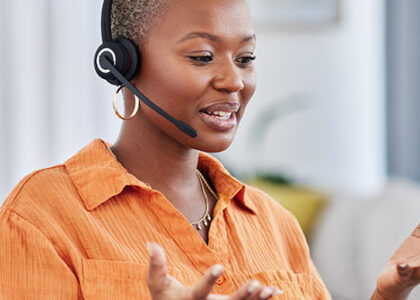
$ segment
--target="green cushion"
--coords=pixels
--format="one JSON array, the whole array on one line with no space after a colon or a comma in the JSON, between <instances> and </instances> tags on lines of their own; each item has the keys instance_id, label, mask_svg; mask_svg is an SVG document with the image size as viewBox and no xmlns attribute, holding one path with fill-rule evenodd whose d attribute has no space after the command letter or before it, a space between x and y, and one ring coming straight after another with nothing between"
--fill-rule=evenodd
<instances>
[{"instance_id":1,"label":"green cushion","mask_svg":"<svg viewBox=\"0 0 420 300\"><path fill-rule=\"evenodd\" d=\"M268 194L276 200L296 217L307 239L309 239L313 229L320 214L327 203L327 199L326 196L319 192L308 188L292 185L286 185L259 178L245 180L245 183L259 188Z\"/></svg>"}]
</instances>

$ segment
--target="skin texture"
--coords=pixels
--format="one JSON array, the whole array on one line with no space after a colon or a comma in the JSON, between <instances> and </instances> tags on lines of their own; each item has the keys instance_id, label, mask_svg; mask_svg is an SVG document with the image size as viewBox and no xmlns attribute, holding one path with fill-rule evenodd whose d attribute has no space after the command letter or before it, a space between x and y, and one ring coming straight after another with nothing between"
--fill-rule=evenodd
<instances>
[{"instance_id":1,"label":"skin texture","mask_svg":"<svg viewBox=\"0 0 420 300\"><path fill-rule=\"evenodd\" d=\"M245 44L240 44L243 38L254 35L247 7L243 5L232 5L243 1L218 1L204 4L200 1L188 1L188 6L182 1L172 5L171 13L166 16L161 24L152 31L142 53L142 67L135 81L136 85L162 107L198 130L199 134L198 138L192 139L178 130L171 124L146 107L139 115L137 119L142 127L149 124L168 135L181 146L209 152L218 152L226 149L231 143L236 132L237 127L225 133L218 132L211 129L201 121L198 113L200 109L212 103L228 101L240 101L242 106L237 119L242 117L247 103L253 94L256 84L255 68L251 65L247 67L243 67L234 60L252 54L255 50L255 41L251 40ZM203 38L199 38L178 42L187 34L196 31L205 32L219 37L221 41L213 42ZM213 53L214 61L207 65L200 65L187 57L191 55L200 55ZM200 27L197 21L197 16L200 16ZM175 10L180 13L172 15Z\"/></svg>"},{"instance_id":2,"label":"skin texture","mask_svg":"<svg viewBox=\"0 0 420 300\"><path fill-rule=\"evenodd\" d=\"M204 1L180 0L172 5L159 23L150 33L141 53L142 59L141 69L133 81L134 85L149 97L158 105L175 117L184 121L198 131L198 137L194 139L189 137L144 104L134 119L123 123L118 141L111 148L121 163L134 175L165 195L172 204L192 222L200 219L205 209L205 201L195 172L198 160L198 150L209 152L218 152L226 149L232 142L247 104L255 91L256 83L256 76L254 64L250 59L255 51L255 41L253 28L247 5L243 0L226 1L222 0ZM200 110L210 104L239 102L240 108L237 114L237 125L226 131L213 130L205 123L200 115ZM192 32L203 32L217 38L212 40L204 37L184 38ZM125 90L127 110L131 110L134 98L131 92ZM199 56L211 57L211 61L203 63L195 58ZM208 238L207 227L200 232L205 242ZM208 194L211 212L216 200Z\"/></svg>"},{"instance_id":3,"label":"skin texture","mask_svg":"<svg viewBox=\"0 0 420 300\"><path fill-rule=\"evenodd\" d=\"M221 295L209 294L212 288L223 272L223 266L216 265L209 269L196 286L192 287L184 287L174 278L168 275L166 271L166 264L164 252L157 244L149 243L148 246L151 258L150 268L147 277L147 281L151 295L154 300L183 300L181 299L196 300L202 299L211 300L256 300L269 299L274 296L283 294L284 292L274 287L264 287L256 281L248 281L232 295Z\"/></svg>"},{"instance_id":4,"label":"skin texture","mask_svg":"<svg viewBox=\"0 0 420 300\"><path fill-rule=\"evenodd\" d=\"M201 218L205 209L205 201L196 172L199 150L207 152L217 152L225 150L232 142L247 105L256 88L256 72L251 58L255 50L254 33L248 9L244 0L216 0L208 1L178 0L172 2L160 21L149 33L147 40L142 46L142 67L132 83L167 112L190 125L198 131L198 138L192 139L181 132L173 125L143 104L134 119L123 123L119 138L111 149L125 168L140 180L147 183L160 192L192 223ZM245 283L234 295L209 295L210 291L221 272L216 275L212 274L218 266L212 267L195 287L183 287L178 281L167 274L164 251L157 244L149 244L151 258L148 279L149 289L153 299L269 299L276 293L276 289L257 286L252 293L247 291L252 282ZM405 299L412 288L419 283L419 233L417 229L399 248L378 278L378 287L371 299ZM227 130L217 130L207 125L199 113L201 109L216 103L240 103L240 108L236 115L238 124ZM127 111L131 111L134 100L132 93L125 89L124 93ZM199 233L204 242L208 242L208 228L204 227ZM212 213L216 200L207 192ZM407 263L406 269L397 268L402 263ZM191 36L192 32L202 32L198 35Z\"/></svg>"},{"instance_id":5,"label":"skin texture","mask_svg":"<svg viewBox=\"0 0 420 300\"><path fill-rule=\"evenodd\" d=\"M380 274L377 281L377 287L371 298L373 300L402 300L407 298L411 290L419 284L420 284L420 223L418 226L408 238L403 241L403 242L392 256L385 267Z\"/></svg>"},{"instance_id":6,"label":"skin texture","mask_svg":"<svg viewBox=\"0 0 420 300\"><path fill-rule=\"evenodd\" d=\"M150 33L146 42L142 48L142 65L140 71L133 81L134 85L170 114L195 128L199 134L197 138L193 139L187 136L146 106L142 105L140 110L134 119L123 123L118 141L111 148L117 158L128 171L160 192L191 222L201 218L205 209L205 201L196 172L199 151L214 152L225 150L232 142L248 102L254 93L256 85L256 77L254 65L250 59L255 50L255 39L247 4L242 0L220 0L206 1L178 0L168 11L161 22ZM233 295L211 295L210 291L223 271L221 266L213 266L195 287L184 287L178 281L167 274L164 250L154 243L148 245L150 253L150 266L147 280L152 299L156 300L179 299L268 299L282 292L274 288L265 287L255 282L247 282ZM236 115L238 124L229 130L216 130L208 126L199 114L201 109L213 104L235 102L240 104L240 108ZM130 111L134 99L132 93L125 89L126 108ZM193 32L205 32L207 37L184 38ZM205 242L208 242L208 228L204 227L199 233ZM208 193L212 213L216 200Z\"/></svg>"}]
</instances>

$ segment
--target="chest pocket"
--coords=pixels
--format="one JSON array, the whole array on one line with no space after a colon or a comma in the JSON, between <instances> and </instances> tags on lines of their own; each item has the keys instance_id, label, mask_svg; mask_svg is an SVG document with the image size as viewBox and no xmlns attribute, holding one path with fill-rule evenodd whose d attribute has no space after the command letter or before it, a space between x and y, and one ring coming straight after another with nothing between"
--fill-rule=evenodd
<instances>
[{"instance_id":1,"label":"chest pocket","mask_svg":"<svg viewBox=\"0 0 420 300\"><path fill-rule=\"evenodd\" d=\"M148 265L128 262L88 259L83 259L82 263L83 267L83 276L81 276L81 283L83 295L85 300L98 299L104 300L113 299L121 300L126 299L150 299L150 297L146 281L148 269ZM179 270L167 266L168 274L182 282L182 274Z\"/></svg>"},{"instance_id":2,"label":"chest pocket","mask_svg":"<svg viewBox=\"0 0 420 300\"><path fill-rule=\"evenodd\" d=\"M259 281L263 284L269 286L277 287L284 291L284 294L274 299L289 300L303 300L312 299L311 291L307 276L304 274L297 274L287 270L277 270L275 271L266 271L253 275L251 279L255 279Z\"/></svg>"}]
</instances>

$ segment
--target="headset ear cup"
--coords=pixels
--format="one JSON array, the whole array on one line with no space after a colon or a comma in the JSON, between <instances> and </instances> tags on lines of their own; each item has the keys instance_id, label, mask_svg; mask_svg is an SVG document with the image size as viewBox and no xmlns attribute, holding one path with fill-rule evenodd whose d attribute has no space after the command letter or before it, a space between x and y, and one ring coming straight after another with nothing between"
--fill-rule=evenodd
<instances>
[{"instance_id":1,"label":"headset ear cup","mask_svg":"<svg viewBox=\"0 0 420 300\"><path fill-rule=\"evenodd\" d=\"M102 55L108 58L120 72L124 73L128 68L128 55L127 51L123 45L116 43L107 42L101 45L98 49L95 54L95 69L98 75L102 78L106 80L110 83L114 85L121 85L120 81L108 70L102 66L101 66L100 62Z\"/></svg>"},{"instance_id":2,"label":"headset ear cup","mask_svg":"<svg viewBox=\"0 0 420 300\"><path fill-rule=\"evenodd\" d=\"M117 43L123 46L128 56L127 67L123 74L126 79L130 81L130 80L134 78L138 71L140 66L140 53L137 46L129 39L123 37L119 37L114 41Z\"/></svg>"}]
</instances>

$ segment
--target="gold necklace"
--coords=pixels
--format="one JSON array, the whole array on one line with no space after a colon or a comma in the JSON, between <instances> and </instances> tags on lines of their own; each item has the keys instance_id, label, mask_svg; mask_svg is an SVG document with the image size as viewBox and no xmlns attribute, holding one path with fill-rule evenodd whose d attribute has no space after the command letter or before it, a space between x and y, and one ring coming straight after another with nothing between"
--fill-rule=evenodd
<instances>
[{"instance_id":1,"label":"gold necklace","mask_svg":"<svg viewBox=\"0 0 420 300\"><path fill-rule=\"evenodd\" d=\"M207 195L204 189L204 184L206 187L212 195L216 200L218 199L217 195L209 185L207 181L200 171L197 169L196 171L199 178L201 189L203 194L205 198L206 206L206 210L204 216L198 221L193 223L189 223L198 230L202 230L201 222L204 226L208 227L210 224L212 220L211 216L209 214L209 203ZM115 159L117 159L110 147L108 147L109 152L110 152ZM150 185L146 183L146 186L147 184L150 188Z\"/></svg>"},{"instance_id":2,"label":"gold necklace","mask_svg":"<svg viewBox=\"0 0 420 300\"><path fill-rule=\"evenodd\" d=\"M214 198L217 200L218 198L217 194L216 194L210 186L205 178L199 170L197 168L197 173L200 178Z\"/></svg>"},{"instance_id":3,"label":"gold necklace","mask_svg":"<svg viewBox=\"0 0 420 300\"><path fill-rule=\"evenodd\" d=\"M199 178L201 189L205 199L206 205L206 210L203 216L199 221L195 222L190 222L190 224L198 230L202 230L202 225L208 227L210 224L212 220L211 216L209 214L209 201L207 195L205 191L204 186L205 185L206 187L212 195L217 201L217 196L215 192L212 190L204 177L198 169L197 170L197 174Z\"/></svg>"}]
</instances>

